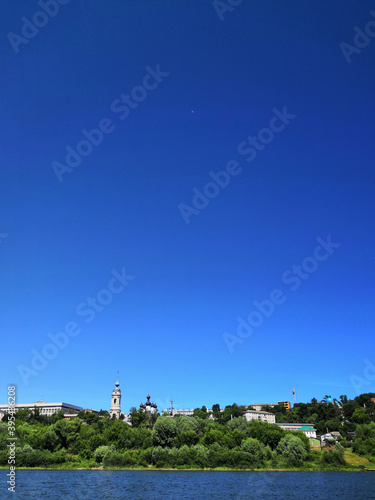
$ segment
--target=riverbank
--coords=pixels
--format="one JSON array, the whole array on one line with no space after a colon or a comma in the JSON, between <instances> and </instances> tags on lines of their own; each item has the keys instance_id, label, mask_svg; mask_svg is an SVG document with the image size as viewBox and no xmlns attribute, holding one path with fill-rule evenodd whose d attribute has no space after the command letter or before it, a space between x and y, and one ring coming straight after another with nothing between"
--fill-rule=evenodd
<instances>
[{"instance_id":1,"label":"riverbank","mask_svg":"<svg viewBox=\"0 0 375 500\"><path fill-rule=\"evenodd\" d=\"M256 468L258 469L243 468L245 469L220 467L216 468L189 468L185 467L173 468L160 468L155 466L145 467L71 467L52 467L16 467L16 470L31 470L62 471L173 471L200 472L204 471L211 472L219 471L226 472L366 472L365 470L358 467L351 466L317 468L319 467L302 467L280 468ZM0 470L8 470L10 469L1 465Z\"/></svg>"}]
</instances>

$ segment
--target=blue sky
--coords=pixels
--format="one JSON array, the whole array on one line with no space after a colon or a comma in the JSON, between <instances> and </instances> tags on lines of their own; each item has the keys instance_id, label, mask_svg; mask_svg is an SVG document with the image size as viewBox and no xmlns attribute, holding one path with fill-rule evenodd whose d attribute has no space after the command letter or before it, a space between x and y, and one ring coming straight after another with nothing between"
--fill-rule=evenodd
<instances>
[{"instance_id":1,"label":"blue sky","mask_svg":"<svg viewBox=\"0 0 375 500\"><path fill-rule=\"evenodd\" d=\"M364 378L362 392L374 391L374 382L363 377L367 361L374 363L373 287L375 266L374 229L374 39L354 39L356 26L363 30L372 19L370 1L338 3L306 0L281 5L279 1L245 2L222 12L214 1L72 1L59 5L55 16L35 14L43 9L35 1L2 2L0 24L3 77L1 81L1 197L0 240L2 364L0 368L4 403L7 384L16 383L19 402L60 401L106 410L119 369L124 411L144 401L148 392L160 408L169 405L190 407L277 401L293 397L285 389L296 389L299 402L327 394L357 396L352 375ZM246 339L237 336L238 317L247 321L257 302L267 301L277 288L283 299L268 316L253 315L261 322ZM295 291L289 282L293 266L309 267ZM323 260L312 260L320 239L326 242L329 235L337 246L319 253ZM74 167L66 163L67 147L84 154ZM83 132L103 128L89 144ZM356 50L345 57L341 43L348 43ZM221 176L223 187L212 185L212 173ZM197 191L213 197L192 201ZM46 347L53 337L64 348ZM52 359L32 360L45 352ZM33 20L40 28L23 27Z\"/></svg>"}]
</instances>

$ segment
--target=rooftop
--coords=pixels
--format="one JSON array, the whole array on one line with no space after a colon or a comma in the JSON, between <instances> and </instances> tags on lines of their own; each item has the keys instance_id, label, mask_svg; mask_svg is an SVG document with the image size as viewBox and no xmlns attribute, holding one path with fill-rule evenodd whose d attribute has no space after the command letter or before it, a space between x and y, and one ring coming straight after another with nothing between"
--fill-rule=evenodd
<instances>
[{"instance_id":1,"label":"rooftop","mask_svg":"<svg viewBox=\"0 0 375 500\"><path fill-rule=\"evenodd\" d=\"M262 414L273 415L275 414L262 410L258 410L260 411L254 410L246 410L245 413L253 413Z\"/></svg>"},{"instance_id":2,"label":"rooftop","mask_svg":"<svg viewBox=\"0 0 375 500\"><path fill-rule=\"evenodd\" d=\"M277 423L274 425L285 426L294 426L305 427L303 426L313 427L313 424L305 423Z\"/></svg>"}]
</instances>

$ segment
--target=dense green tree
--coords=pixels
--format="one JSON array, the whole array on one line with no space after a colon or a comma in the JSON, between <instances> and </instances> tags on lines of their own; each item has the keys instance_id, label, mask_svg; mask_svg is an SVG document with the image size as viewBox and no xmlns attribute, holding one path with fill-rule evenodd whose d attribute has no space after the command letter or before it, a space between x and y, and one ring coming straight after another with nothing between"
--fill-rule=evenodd
<instances>
[{"instance_id":1,"label":"dense green tree","mask_svg":"<svg viewBox=\"0 0 375 500\"><path fill-rule=\"evenodd\" d=\"M149 424L149 420L147 412L141 408L137 409L133 406L130 410L130 421L133 428L144 427L148 425Z\"/></svg>"},{"instance_id":2,"label":"dense green tree","mask_svg":"<svg viewBox=\"0 0 375 500\"><path fill-rule=\"evenodd\" d=\"M346 395L340 395L340 399L339 397L341 404L342 405L343 405L347 403L348 401L348 399Z\"/></svg>"},{"instance_id":3,"label":"dense green tree","mask_svg":"<svg viewBox=\"0 0 375 500\"><path fill-rule=\"evenodd\" d=\"M170 417L166 416L162 416L157 420L155 424L152 432L153 442L155 446L168 447L172 447L174 443L175 438L177 434L177 419Z\"/></svg>"},{"instance_id":4,"label":"dense green tree","mask_svg":"<svg viewBox=\"0 0 375 500\"><path fill-rule=\"evenodd\" d=\"M247 435L250 435L250 428L248 423L246 419L242 417L238 417L231 420L227 422L227 429L230 431L234 431L232 430L237 429L241 432Z\"/></svg>"},{"instance_id":5,"label":"dense green tree","mask_svg":"<svg viewBox=\"0 0 375 500\"><path fill-rule=\"evenodd\" d=\"M186 445L183 445L178 451L178 465L189 465L192 461L193 455L192 451L190 447Z\"/></svg>"},{"instance_id":6,"label":"dense green tree","mask_svg":"<svg viewBox=\"0 0 375 500\"><path fill-rule=\"evenodd\" d=\"M196 445L192 447L193 452L194 456L194 463L198 466L202 468L207 467L207 463L208 457L209 452L207 448L200 444L196 444Z\"/></svg>"},{"instance_id":7,"label":"dense green tree","mask_svg":"<svg viewBox=\"0 0 375 500\"><path fill-rule=\"evenodd\" d=\"M212 429L205 433L200 442L205 446L209 446L215 443L219 444L220 445L225 445L225 433L218 429Z\"/></svg>"},{"instance_id":8,"label":"dense green tree","mask_svg":"<svg viewBox=\"0 0 375 500\"><path fill-rule=\"evenodd\" d=\"M193 411L194 417L195 417L203 419L207 419L208 417L207 409L206 407L202 407L201 409L198 408L194 409L194 413Z\"/></svg>"},{"instance_id":9,"label":"dense green tree","mask_svg":"<svg viewBox=\"0 0 375 500\"><path fill-rule=\"evenodd\" d=\"M289 434L295 437L298 437L304 445L307 452L311 451L310 450L310 444L309 437L308 439L304 432L300 431L287 431L287 434Z\"/></svg>"},{"instance_id":10,"label":"dense green tree","mask_svg":"<svg viewBox=\"0 0 375 500\"><path fill-rule=\"evenodd\" d=\"M303 460L306 456L307 452L303 443L300 438L296 437L291 434L289 434L282 438L276 449L277 453L283 456L291 465L295 465L297 466L302 464Z\"/></svg>"},{"instance_id":11,"label":"dense green tree","mask_svg":"<svg viewBox=\"0 0 375 500\"><path fill-rule=\"evenodd\" d=\"M60 420L64 419L64 410L61 410L48 417L49 422L47 423L52 424L53 424Z\"/></svg>"},{"instance_id":12,"label":"dense green tree","mask_svg":"<svg viewBox=\"0 0 375 500\"><path fill-rule=\"evenodd\" d=\"M242 416L246 410L243 406L238 406L238 405L234 403L233 405L226 406L222 414L222 418L223 422L226 422L234 418Z\"/></svg>"},{"instance_id":13,"label":"dense green tree","mask_svg":"<svg viewBox=\"0 0 375 500\"><path fill-rule=\"evenodd\" d=\"M113 445L111 446L103 445L105 446L101 446L96 449L94 455L95 460L97 463L101 463L104 459L107 454L111 454L115 452L115 449Z\"/></svg>"},{"instance_id":14,"label":"dense green tree","mask_svg":"<svg viewBox=\"0 0 375 500\"><path fill-rule=\"evenodd\" d=\"M256 421L254 420L249 422L250 436L257 439L265 445L270 446L271 450L275 449L281 440L286 434L284 430L278 426L264 422Z\"/></svg>"},{"instance_id":15,"label":"dense green tree","mask_svg":"<svg viewBox=\"0 0 375 500\"><path fill-rule=\"evenodd\" d=\"M373 408L374 408L375 405L372 399L375 399L375 393L364 393L360 395L355 397L354 400L360 407Z\"/></svg>"},{"instance_id":16,"label":"dense green tree","mask_svg":"<svg viewBox=\"0 0 375 500\"><path fill-rule=\"evenodd\" d=\"M329 432L334 431L339 431L341 428L341 422L336 418L334 419L330 419L325 422L325 425Z\"/></svg>"},{"instance_id":17,"label":"dense green tree","mask_svg":"<svg viewBox=\"0 0 375 500\"><path fill-rule=\"evenodd\" d=\"M25 444L22 449L22 452L25 453L33 453L31 452L35 451L30 445L26 444Z\"/></svg>"},{"instance_id":18,"label":"dense green tree","mask_svg":"<svg viewBox=\"0 0 375 500\"><path fill-rule=\"evenodd\" d=\"M310 421L307 423L315 424L317 421L318 416L317 413L313 413L309 416L308 420Z\"/></svg>"},{"instance_id":19,"label":"dense green tree","mask_svg":"<svg viewBox=\"0 0 375 500\"><path fill-rule=\"evenodd\" d=\"M370 417L367 413L364 408L357 408L353 413L352 418L351 416L351 421L357 424L365 424L370 422Z\"/></svg>"},{"instance_id":20,"label":"dense green tree","mask_svg":"<svg viewBox=\"0 0 375 500\"><path fill-rule=\"evenodd\" d=\"M40 441L40 449L48 450L52 452L56 450L59 444L59 439L55 431L53 430L48 430L43 436Z\"/></svg>"},{"instance_id":21,"label":"dense green tree","mask_svg":"<svg viewBox=\"0 0 375 500\"><path fill-rule=\"evenodd\" d=\"M192 446L198 443L199 439L199 437L195 431L191 430L187 430L189 431L180 432L176 437L174 441L177 447L178 448L179 448L184 445L191 446Z\"/></svg>"},{"instance_id":22,"label":"dense green tree","mask_svg":"<svg viewBox=\"0 0 375 500\"><path fill-rule=\"evenodd\" d=\"M225 437L224 442L226 447L230 449L240 446L243 440L247 437L245 433L238 430L238 429L234 429L231 431L227 431Z\"/></svg>"},{"instance_id":23,"label":"dense green tree","mask_svg":"<svg viewBox=\"0 0 375 500\"><path fill-rule=\"evenodd\" d=\"M29 412L28 421L30 423L34 423L38 422L44 424L48 424L49 419L50 418L45 415L42 414L41 411L39 407L35 407Z\"/></svg>"},{"instance_id":24,"label":"dense green tree","mask_svg":"<svg viewBox=\"0 0 375 500\"><path fill-rule=\"evenodd\" d=\"M67 449L72 446L80 430L81 424L80 420L75 419L70 421L64 420L60 420L53 425L52 428L58 436L61 446Z\"/></svg>"},{"instance_id":25,"label":"dense green tree","mask_svg":"<svg viewBox=\"0 0 375 500\"><path fill-rule=\"evenodd\" d=\"M164 448L160 446L155 446L157 447L152 448L151 455L151 463L157 467L164 467L168 465L168 451L164 449ZM158 421L161 420L160 418Z\"/></svg>"},{"instance_id":26,"label":"dense green tree","mask_svg":"<svg viewBox=\"0 0 375 500\"><path fill-rule=\"evenodd\" d=\"M91 459L93 456L93 451L89 448L88 444L84 444L79 451L79 457L83 458L84 459Z\"/></svg>"},{"instance_id":27,"label":"dense green tree","mask_svg":"<svg viewBox=\"0 0 375 500\"><path fill-rule=\"evenodd\" d=\"M212 407L213 416L215 419L219 419L221 418L220 405L218 404L214 404Z\"/></svg>"},{"instance_id":28,"label":"dense green tree","mask_svg":"<svg viewBox=\"0 0 375 500\"><path fill-rule=\"evenodd\" d=\"M87 442L87 446L91 451L95 451L98 447L103 445L107 442L106 441L103 435L95 434L89 438Z\"/></svg>"},{"instance_id":29,"label":"dense green tree","mask_svg":"<svg viewBox=\"0 0 375 500\"><path fill-rule=\"evenodd\" d=\"M344 456L344 449L340 444L336 444L333 449L334 450L324 450L321 457L321 463L324 465L335 465L337 466L346 465L346 462Z\"/></svg>"},{"instance_id":30,"label":"dense green tree","mask_svg":"<svg viewBox=\"0 0 375 500\"><path fill-rule=\"evenodd\" d=\"M131 436L132 440L132 447L136 449L146 449L152 447L153 440L152 437L152 430L144 428L132 429L127 426L128 428L125 436ZM130 446L128 445L125 447L130 448Z\"/></svg>"},{"instance_id":31,"label":"dense green tree","mask_svg":"<svg viewBox=\"0 0 375 500\"><path fill-rule=\"evenodd\" d=\"M346 401L348 402L344 403L342 409L344 418L350 421L354 412L359 406L357 402L353 401Z\"/></svg>"},{"instance_id":32,"label":"dense green tree","mask_svg":"<svg viewBox=\"0 0 375 500\"><path fill-rule=\"evenodd\" d=\"M174 417L174 419L176 423L177 432L184 432L190 430L199 433L203 430L206 425L206 422L202 422L201 419L197 418L193 418L186 416L176 416L178 417Z\"/></svg>"},{"instance_id":33,"label":"dense green tree","mask_svg":"<svg viewBox=\"0 0 375 500\"><path fill-rule=\"evenodd\" d=\"M19 409L16 414L16 419L20 421L28 422L30 418L31 414L30 410L27 408L23 409ZM4 419L3 419L4 421L6 420Z\"/></svg>"},{"instance_id":34,"label":"dense green tree","mask_svg":"<svg viewBox=\"0 0 375 500\"><path fill-rule=\"evenodd\" d=\"M315 423L315 427L317 431L317 434L320 435L326 433L328 430L326 426L326 421L324 420L320 420Z\"/></svg>"},{"instance_id":35,"label":"dense green tree","mask_svg":"<svg viewBox=\"0 0 375 500\"><path fill-rule=\"evenodd\" d=\"M249 460L252 465L262 465L265 458L267 454L266 453L265 446L256 439L252 438L248 438L243 440L241 445L241 449L250 455Z\"/></svg>"},{"instance_id":36,"label":"dense green tree","mask_svg":"<svg viewBox=\"0 0 375 500\"><path fill-rule=\"evenodd\" d=\"M361 455L370 455L375 456L375 423L371 421L371 423L363 425L357 425L356 427L355 440L353 446L353 451Z\"/></svg>"},{"instance_id":37,"label":"dense green tree","mask_svg":"<svg viewBox=\"0 0 375 500\"><path fill-rule=\"evenodd\" d=\"M133 458L130 462L129 457L127 461L125 455L115 451L107 451L104 455L102 461L104 466L109 467L116 467L134 465L136 464L136 460Z\"/></svg>"},{"instance_id":38,"label":"dense green tree","mask_svg":"<svg viewBox=\"0 0 375 500\"><path fill-rule=\"evenodd\" d=\"M86 423L90 425L99 421L100 417L96 413L92 412L86 412L84 415L83 420L87 422Z\"/></svg>"}]
</instances>

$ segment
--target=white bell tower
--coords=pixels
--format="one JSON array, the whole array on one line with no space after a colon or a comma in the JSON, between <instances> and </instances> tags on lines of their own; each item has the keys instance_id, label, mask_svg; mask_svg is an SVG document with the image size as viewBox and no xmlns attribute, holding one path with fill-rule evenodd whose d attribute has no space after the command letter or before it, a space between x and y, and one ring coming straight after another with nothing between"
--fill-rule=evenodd
<instances>
[{"instance_id":1,"label":"white bell tower","mask_svg":"<svg viewBox=\"0 0 375 500\"><path fill-rule=\"evenodd\" d=\"M111 418L114 414L118 419L120 417L121 413L121 390L119 389L119 385L120 385L118 380L119 374L117 376L117 380L115 384L115 388L112 393L110 415Z\"/></svg>"}]
</instances>

